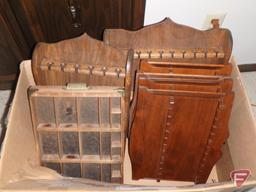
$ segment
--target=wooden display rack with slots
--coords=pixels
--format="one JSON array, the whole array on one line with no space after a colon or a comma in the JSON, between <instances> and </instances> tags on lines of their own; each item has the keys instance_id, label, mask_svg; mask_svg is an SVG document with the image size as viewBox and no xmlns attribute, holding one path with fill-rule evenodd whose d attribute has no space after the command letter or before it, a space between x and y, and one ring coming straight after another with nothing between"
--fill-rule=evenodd
<instances>
[{"instance_id":1,"label":"wooden display rack with slots","mask_svg":"<svg viewBox=\"0 0 256 192\"><path fill-rule=\"evenodd\" d=\"M40 164L55 170L59 173L65 176L86 178L106 182L122 183L123 173L123 164L125 140L124 126L125 122L124 116L120 115L125 113L125 103L123 95L124 90L113 87L91 87L86 90L68 90L63 87L45 87L36 86L29 89L30 104L34 130L40 163Z\"/></svg>"},{"instance_id":2,"label":"wooden display rack with slots","mask_svg":"<svg viewBox=\"0 0 256 192\"><path fill-rule=\"evenodd\" d=\"M213 21L214 29L202 31L183 25L177 24L168 18L163 21L143 28L137 31L129 31L121 29L107 29L104 33L104 42L125 52L130 49L134 49L134 56L133 79L135 83L133 101L131 102L129 126L129 151L132 167L132 175L133 179L153 178L159 181L164 180L191 181L197 183L205 183L214 165L221 156L221 147L228 137L228 122L234 96L232 89L233 81L231 77L232 66L229 62L232 50L232 36L229 30L219 28L218 21Z\"/></svg>"}]
</instances>

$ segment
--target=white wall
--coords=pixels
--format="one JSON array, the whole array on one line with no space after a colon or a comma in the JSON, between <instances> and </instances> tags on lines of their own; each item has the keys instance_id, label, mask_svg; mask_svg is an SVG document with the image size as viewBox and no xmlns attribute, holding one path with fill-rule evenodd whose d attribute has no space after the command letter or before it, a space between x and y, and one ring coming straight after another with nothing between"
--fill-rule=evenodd
<instances>
[{"instance_id":1,"label":"white wall","mask_svg":"<svg viewBox=\"0 0 256 192\"><path fill-rule=\"evenodd\" d=\"M256 50L255 52L256 44L256 0L146 0L146 4L145 19L144 25L146 25L161 21L166 17L169 17L176 22L179 23L192 26L201 30L207 14L227 13L226 17L222 26L231 30L233 37L233 54L236 58L238 64L256 63Z\"/></svg>"}]
</instances>

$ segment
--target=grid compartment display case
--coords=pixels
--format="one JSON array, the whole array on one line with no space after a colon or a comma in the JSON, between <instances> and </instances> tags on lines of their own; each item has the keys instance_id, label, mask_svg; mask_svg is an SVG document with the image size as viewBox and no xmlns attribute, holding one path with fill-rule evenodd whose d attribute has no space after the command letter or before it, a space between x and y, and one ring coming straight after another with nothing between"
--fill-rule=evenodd
<instances>
[{"instance_id":1,"label":"grid compartment display case","mask_svg":"<svg viewBox=\"0 0 256 192\"><path fill-rule=\"evenodd\" d=\"M89 87L84 90L70 90L65 87L55 86L34 86L29 89L29 96L31 112L38 154L38 159L42 165L55 170L59 173L65 176L87 178L106 182L123 183L123 164L125 144L125 124L127 111L125 109L124 89L116 87Z\"/></svg>"}]
</instances>

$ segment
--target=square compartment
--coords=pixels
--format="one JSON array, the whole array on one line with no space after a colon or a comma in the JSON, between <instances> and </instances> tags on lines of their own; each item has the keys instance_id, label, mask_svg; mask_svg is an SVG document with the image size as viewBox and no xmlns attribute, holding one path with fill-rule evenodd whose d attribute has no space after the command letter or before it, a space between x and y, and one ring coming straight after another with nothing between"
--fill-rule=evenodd
<instances>
[{"instance_id":1,"label":"square compartment","mask_svg":"<svg viewBox=\"0 0 256 192\"><path fill-rule=\"evenodd\" d=\"M109 132L102 132L101 135L101 157L104 159L109 158L110 160L111 150L111 133Z\"/></svg>"},{"instance_id":2,"label":"square compartment","mask_svg":"<svg viewBox=\"0 0 256 192\"><path fill-rule=\"evenodd\" d=\"M119 110L120 112L121 106L121 98L119 97L112 97L111 100L111 107L112 111L117 110Z\"/></svg>"},{"instance_id":3,"label":"square compartment","mask_svg":"<svg viewBox=\"0 0 256 192\"><path fill-rule=\"evenodd\" d=\"M121 160L121 148L119 147L113 147L111 153L112 159L115 160Z\"/></svg>"},{"instance_id":4,"label":"square compartment","mask_svg":"<svg viewBox=\"0 0 256 192\"><path fill-rule=\"evenodd\" d=\"M63 166L63 174L64 176L73 177L81 177L81 165L78 163L64 163Z\"/></svg>"},{"instance_id":5,"label":"square compartment","mask_svg":"<svg viewBox=\"0 0 256 192\"><path fill-rule=\"evenodd\" d=\"M98 132L82 132L81 135L82 148L82 152L83 156L96 156L100 157L100 133Z\"/></svg>"},{"instance_id":6,"label":"square compartment","mask_svg":"<svg viewBox=\"0 0 256 192\"><path fill-rule=\"evenodd\" d=\"M105 128L109 128L110 126L110 101L109 97L101 97L100 100L100 119L101 123L100 127Z\"/></svg>"},{"instance_id":7,"label":"square compartment","mask_svg":"<svg viewBox=\"0 0 256 192\"><path fill-rule=\"evenodd\" d=\"M98 112L99 105L98 107L99 102L97 97L86 97L84 98L78 98L79 117L79 127L84 128L92 128L99 127L99 110Z\"/></svg>"},{"instance_id":8,"label":"square compartment","mask_svg":"<svg viewBox=\"0 0 256 192\"><path fill-rule=\"evenodd\" d=\"M101 181L101 165L99 164L93 163L89 163L87 164L83 164L83 174L82 174L84 178L96 180Z\"/></svg>"},{"instance_id":9,"label":"square compartment","mask_svg":"<svg viewBox=\"0 0 256 192\"><path fill-rule=\"evenodd\" d=\"M77 122L76 99L73 97L57 97L53 99L55 100L56 116L58 125L62 128L71 128L76 127L75 125Z\"/></svg>"},{"instance_id":10,"label":"square compartment","mask_svg":"<svg viewBox=\"0 0 256 192\"><path fill-rule=\"evenodd\" d=\"M101 180L104 182L111 182L111 164L102 164L102 173Z\"/></svg>"},{"instance_id":11,"label":"square compartment","mask_svg":"<svg viewBox=\"0 0 256 192\"><path fill-rule=\"evenodd\" d=\"M112 114L114 113L111 114L112 120L112 128L120 128L121 126L121 114L117 113Z\"/></svg>"},{"instance_id":12,"label":"square compartment","mask_svg":"<svg viewBox=\"0 0 256 192\"><path fill-rule=\"evenodd\" d=\"M36 115L37 113L37 118L35 119L36 127L41 128L54 128L56 127L55 120L54 105L53 98L51 97L33 97L32 96L31 101L33 104L33 110Z\"/></svg>"},{"instance_id":13,"label":"square compartment","mask_svg":"<svg viewBox=\"0 0 256 192\"><path fill-rule=\"evenodd\" d=\"M41 155L43 158L44 159L48 157L49 158L53 159L57 158L59 153L58 146L58 140L57 133L55 132L39 132L39 138Z\"/></svg>"},{"instance_id":14,"label":"square compartment","mask_svg":"<svg viewBox=\"0 0 256 192\"><path fill-rule=\"evenodd\" d=\"M79 158L79 153L80 155L79 148L79 140L78 133L76 132L61 132L60 134L62 150L61 149L62 154L62 158L69 159L75 159Z\"/></svg>"},{"instance_id":15,"label":"square compartment","mask_svg":"<svg viewBox=\"0 0 256 192\"><path fill-rule=\"evenodd\" d=\"M121 165L119 164L112 164L111 167L111 182L116 183L120 183L121 179Z\"/></svg>"},{"instance_id":16,"label":"square compartment","mask_svg":"<svg viewBox=\"0 0 256 192\"><path fill-rule=\"evenodd\" d=\"M121 132L112 132L111 135L111 147L121 147Z\"/></svg>"}]
</instances>

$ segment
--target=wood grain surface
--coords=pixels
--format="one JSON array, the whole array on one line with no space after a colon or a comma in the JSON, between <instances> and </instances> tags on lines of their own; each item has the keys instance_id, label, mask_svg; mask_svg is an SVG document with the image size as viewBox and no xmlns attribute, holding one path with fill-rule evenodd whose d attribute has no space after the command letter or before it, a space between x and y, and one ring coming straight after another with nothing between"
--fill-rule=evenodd
<instances>
[{"instance_id":1,"label":"wood grain surface","mask_svg":"<svg viewBox=\"0 0 256 192\"><path fill-rule=\"evenodd\" d=\"M10 0L9 2L15 14L28 43L31 49L37 42L46 42L50 43L59 41L64 39L73 38L85 32L91 36L100 40L102 37L104 29L109 28L122 28L130 30L140 29L143 25L145 8L145 0L89 0L36 0L38 1L30 0Z\"/></svg>"},{"instance_id":2,"label":"wood grain surface","mask_svg":"<svg viewBox=\"0 0 256 192\"><path fill-rule=\"evenodd\" d=\"M132 79L135 83L134 94L130 109L129 154L131 159L133 179L151 178L158 180L167 180L190 181L197 183L205 183L213 166L221 156L221 148L228 136L228 121L233 101L234 94L232 90L233 82L230 76L233 67L229 62L232 50L232 35L228 29L221 29L215 20L214 28L206 31L202 31L183 25L178 24L167 18L161 22L147 26L137 31L129 31L121 29L106 29L104 35L104 42L125 52L129 48L134 49L133 74L138 74Z\"/></svg>"},{"instance_id":3,"label":"wood grain surface","mask_svg":"<svg viewBox=\"0 0 256 192\"><path fill-rule=\"evenodd\" d=\"M197 183L205 183L213 166L221 155L221 146L228 136L228 129L227 124L233 99L233 94L230 88L223 93L217 94L213 94L214 90L205 89L195 86L186 87L177 85L175 86L170 85L164 86L158 83L144 82L139 82L137 104L136 103L135 117L132 124L129 147L129 152L132 164L132 169L133 179L152 178L159 180L167 180L190 181Z\"/></svg>"},{"instance_id":4,"label":"wood grain surface","mask_svg":"<svg viewBox=\"0 0 256 192\"><path fill-rule=\"evenodd\" d=\"M144 59L146 60L142 60L141 59L139 68L143 71L148 73L152 72L159 73L165 73L180 74L184 74L205 75L219 75L230 76L230 75L232 71L232 65L230 64L223 65L219 64L200 63L200 62L196 63L192 63L188 61L187 62L162 60L157 59L153 60L148 60Z\"/></svg>"},{"instance_id":5,"label":"wood grain surface","mask_svg":"<svg viewBox=\"0 0 256 192\"><path fill-rule=\"evenodd\" d=\"M216 28L205 31L201 31L191 27L175 23L171 19L167 18L160 22L147 26L137 31L130 31L122 29L106 29L104 33L104 42L115 47L122 49L126 49L133 48L136 55L136 57L149 58L155 57L162 58L166 57L170 59L177 58L189 58L190 62L194 60L204 62L204 61L212 63L223 63L227 64L230 58L232 50L232 37L231 32L227 29Z\"/></svg>"},{"instance_id":6,"label":"wood grain surface","mask_svg":"<svg viewBox=\"0 0 256 192\"><path fill-rule=\"evenodd\" d=\"M127 63L132 64L132 57L127 56L134 53L129 52L124 53L118 50L90 37L86 34L81 35L83 36L51 44L43 43L38 44L34 51L32 61L32 68L35 81L37 85L64 85L67 83L85 83L90 86L95 85L121 86L122 88L124 85L124 79L126 71Z\"/></svg>"}]
</instances>

